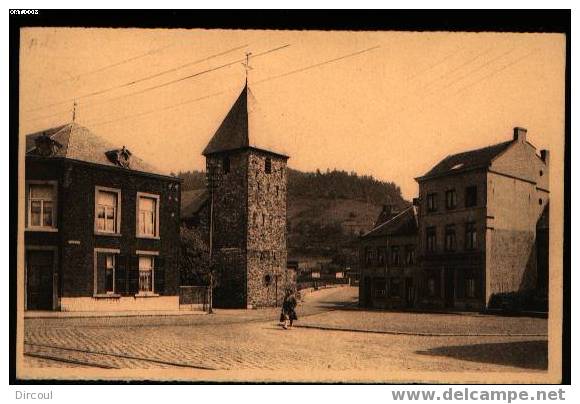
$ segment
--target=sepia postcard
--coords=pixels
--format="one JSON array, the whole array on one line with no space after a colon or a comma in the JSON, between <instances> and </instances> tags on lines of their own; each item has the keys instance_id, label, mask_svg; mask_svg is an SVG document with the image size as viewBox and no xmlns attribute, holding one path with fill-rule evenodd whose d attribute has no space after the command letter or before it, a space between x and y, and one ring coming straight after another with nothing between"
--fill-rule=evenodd
<instances>
[{"instance_id":1,"label":"sepia postcard","mask_svg":"<svg viewBox=\"0 0 580 404\"><path fill-rule=\"evenodd\" d=\"M562 373L562 330L566 60L565 33L371 30L126 28L20 27L19 62L17 320L16 371L21 380L65 380L296 383L561 383Z\"/></svg>"}]
</instances>

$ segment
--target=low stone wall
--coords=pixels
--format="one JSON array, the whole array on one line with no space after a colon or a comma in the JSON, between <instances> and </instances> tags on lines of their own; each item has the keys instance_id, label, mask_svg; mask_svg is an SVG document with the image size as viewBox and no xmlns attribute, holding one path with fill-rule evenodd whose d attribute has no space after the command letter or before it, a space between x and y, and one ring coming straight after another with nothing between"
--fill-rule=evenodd
<instances>
[{"instance_id":1,"label":"low stone wall","mask_svg":"<svg viewBox=\"0 0 580 404\"><path fill-rule=\"evenodd\" d=\"M83 297L62 297L60 303L61 311L74 312L88 311L92 312L137 311L160 311L179 310L179 296L146 296L141 297L129 297L107 298Z\"/></svg>"}]
</instances>

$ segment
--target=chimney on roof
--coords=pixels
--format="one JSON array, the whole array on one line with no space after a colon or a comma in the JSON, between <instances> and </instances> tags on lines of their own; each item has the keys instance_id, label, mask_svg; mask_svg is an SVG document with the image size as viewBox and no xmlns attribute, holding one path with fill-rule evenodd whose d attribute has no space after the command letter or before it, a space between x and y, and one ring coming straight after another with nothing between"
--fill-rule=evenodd
<instances>
[{"instance_id":1,"label":"chimney on roof","mask_svg":"<svg viewBox=\"0 0 580 404\"><path fill-rule=\"evenodd\" d=\"M543 150L540 150L540 157L543 162L547 165L549 164L549 150L545 149L541 149Z\"/></svg>"},{"instance_id":2,"label":"chimney on roof","mask_svg":"<svg viewBox=\"0 0 580 404\"><path fill-rule=\"evenodd\" d=\"M513 130L513 139L514 141L523 142L521 143L526 142L527 129L525 128L519 127L515 127Z\"/></svg>"}]
</instances>

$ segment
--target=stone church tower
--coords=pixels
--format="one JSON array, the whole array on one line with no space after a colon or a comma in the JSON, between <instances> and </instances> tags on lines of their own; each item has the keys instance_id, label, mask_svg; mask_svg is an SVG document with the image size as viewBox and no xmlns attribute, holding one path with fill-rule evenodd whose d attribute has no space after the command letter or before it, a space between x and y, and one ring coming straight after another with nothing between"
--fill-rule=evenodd
<instances>
[{"instance_id":1,"label":"stone church tower","mask_svg":"<svg viewBox=\"0 0 580 404\"><path fill-rule=\"evenodd\" d=\"M248 308L281 305L285 288L294 283L293 274L286 270L287 258L286 234L287 156L272 145L276 134L266 129L259 109L251 92L246 85L203 152L206 159L206 168L209 177L214 179L213 196L213 256L219 272L219 283L214 292L214 303L215 307Z\"/></svg>"}]
</instances>

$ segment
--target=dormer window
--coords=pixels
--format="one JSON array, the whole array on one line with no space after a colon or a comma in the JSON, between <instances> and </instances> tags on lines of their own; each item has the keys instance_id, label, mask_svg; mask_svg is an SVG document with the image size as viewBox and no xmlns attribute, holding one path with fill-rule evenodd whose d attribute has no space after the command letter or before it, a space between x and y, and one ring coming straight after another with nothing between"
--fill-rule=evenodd
<instances>
[{"instance_id":1,"label":"dormer window","mask_svg":"<svg viewBox=\"0 0 580 404\"><path fill-rule=\"evenodd\" d=\"M105 153L108 159L113 163L123 168L130 168L130 159L132 154L124 145L121 149L117 149L109 151Z\"/></svg>"},{"instance_id":2,"label":"dormer window","mask_svg":"<svg viewBox=\"0 0 580 404\"><path fill-rule=\"evenodd\" d=\"M271 162L271 158L267 157L265 160L265 173L267 174L271 174L272 166Z\"/></svg>"},{"instance_id":3,"label":"dormer window","mask_svg":"<svg viewBox=\"0 0 580 404\"><path fill-rule=\"evenodd\" d=\"M61 144L47 135L43 134L35 138L35 148L34 152L39 155L44 157L48 157L52 156L56 153L58 149L62 148Z\"/></svg>"}]
</instances>

